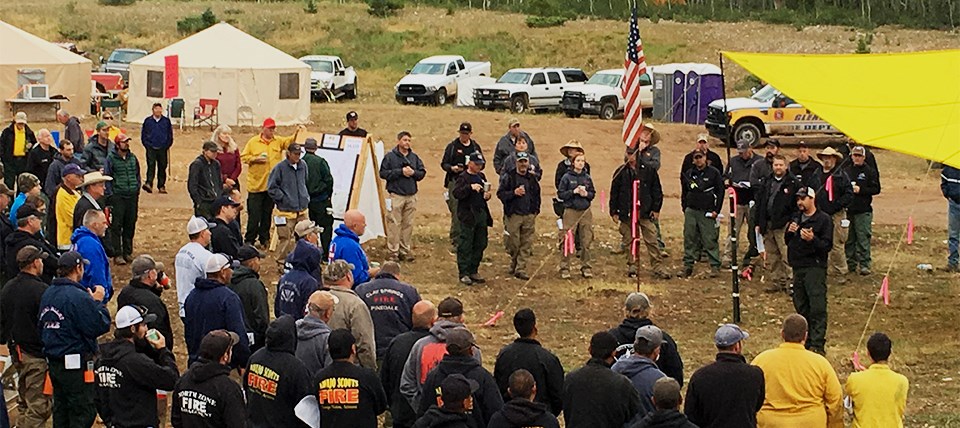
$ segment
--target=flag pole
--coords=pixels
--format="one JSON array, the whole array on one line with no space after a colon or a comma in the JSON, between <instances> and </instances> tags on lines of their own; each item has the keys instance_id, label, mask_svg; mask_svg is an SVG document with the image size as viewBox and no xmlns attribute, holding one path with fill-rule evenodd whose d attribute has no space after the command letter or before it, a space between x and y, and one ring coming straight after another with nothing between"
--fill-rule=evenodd
<instances>
[{"instance_id":1,"label":"flag pole","mask_svg":"<svg viewBox=\"0 0 960 428\"><path fill-rule=\"evenodd\" d=\"M731 185L728 189L730 232L728 240L731 246L731 260L732 290L731 290L733 317L733 322L739 324L741 319L739 276L737 261L738 257L737 252L737 238L738 232L736 226L736 197L735 191ZM727 136L727 141L725 141L728 167L730 169L731 153L731 145L734 144L734 137L731 132L727 113L724 66L723 56L722 51L719 55L719 60L721 72L721 89L723 93L723 119Z\"/></svg>"}]
</instances>

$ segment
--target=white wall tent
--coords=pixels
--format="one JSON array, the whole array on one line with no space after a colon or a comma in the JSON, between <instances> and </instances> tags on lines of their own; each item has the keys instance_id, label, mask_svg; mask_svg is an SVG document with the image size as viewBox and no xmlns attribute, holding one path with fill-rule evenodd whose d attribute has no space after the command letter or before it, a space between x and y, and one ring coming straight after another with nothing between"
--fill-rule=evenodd
<instances>
[{"instance_id":1,"label":"white wall tent","mask_svg":"<svg viewBox=\"0 0 960 428\"><path fill-rule=\"evenodd\" d=\"M164 99L165 74L165 56L178 55L179 71L179 98L185 99L187 124L191 121L194 107L198 106L201 98L219 100L218 115L221 124L259 126L264 118L273 117L279 125L308 123L310 115L310 67L293 57L226 23L220 23L133 62L130 67L129 111L124 115L132 121L139 121L151 114L152 104L156 102L167 103Z\"/></svg>"}]
</instances>

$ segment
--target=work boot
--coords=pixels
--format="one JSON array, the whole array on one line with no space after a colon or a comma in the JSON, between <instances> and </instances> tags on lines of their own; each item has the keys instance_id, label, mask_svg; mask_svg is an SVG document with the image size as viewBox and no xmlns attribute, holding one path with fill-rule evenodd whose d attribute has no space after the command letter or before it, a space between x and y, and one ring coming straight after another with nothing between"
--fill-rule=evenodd
<instances>
[{"instance_id":1,"label":"work boot","mask_svg":"<svg viewBox=\"0 0 960 428\"><path fill-rule=\"evenodd\" d=\"M471 276L465 275L461 277L459 281L463 284L468 286L473 284L473 282L470 277Z\"/></svg>"},{"instance_id":2,"label":"work boot","mask_svg":"<svg viewBox=\"0 0 960 428\"><path fill-rule=\"evenodd\" d=\"M569 270L570 269L561 269L560 271L560 275L561 279L570 279L571 277Z\"/></svg>"},{"instance_id":3,"label":"work boot","mask_svg":"<svg viewBox=\"0 0 960 428\"><path fill-rule=\"evenodd\" d=\"M160 187L158 190L159 193L162 194L166 194L168 193L165 187Z\"/></svg>"},{"instance_id":4,"label":"work boot","mask_svg":"<svg viewBox=\"0 0 960 428\"><path fill-rule=\"evenodd\" d=\"M664 259L666 259L670 257L669 253L664 249L661 249L660 252L660 257Z\"/></svg>"},{"instance_id":5,"label":"work boot","mask_svg":"<svg viewBox=\"0 0 960 428\"><path fill-rule=\"evenodd\" d=\"M472 281L474 283L485 283L485 279L482 277L477 273L474 273L469 275L469 277Z\"/></svg>"},{"instance_id":6,"label":"work boot","mask_svg":"<svg viewBox=\"0 0 960 428\"><path fill-rule=\"evenodd\" d=\"M595 277L594 276L590 268L582 268L581 271L582 276L587 279Z\"/></svg>"},{"instance_id":7,"label":"work boot","mask_svg":"<svg viewBox=\"0 0 960 428\"><path fill-rule=\"evenodd\" d=\"M530 279L530 277L525 273L521 271L517 271L514 275L517 279L523 280L525 281Z\"/></svg>"},{"instance_id":8,"label":"work boot","mask_svg":"<svg viewBox=\"0 0 960 428\"><path fill-rule=\"evenodd\" d=\"M148 193L153 193L153 190L152 185L148 184L143 184L142 186L142 190Z\"/></svg>"},{"instance_id":9,"label":"work boot","mask_svg":"<svg viewBox=\"0 0 960 428\"><path fill-rule=\"evenodd\" d=\"M633 278L637 276L637 270L636 265L632 264L628 266L627 275L628 277Z\"/></svg>"},{"instance_id":10,"label":"work boot","mask_svg":"<svg viewBox=\"0 0 960 428\"><path fill-rule=\"evenodd\" d=\"M685 266L682 271L680 271L677 275L678 278L688 278L693 275L693 267L691 266Z\"/></svg>"},{"instance_id":11,"label":"work boot","mask_svg":"<svg viewBox=\"0 0 960 428\"><path fill-rule=\"evenodd\" d=\"M658 279L664 280L668 280L672 278L672 275L662 270L658 270L653 272L653 276Z\"/></svg>"},{"instance_id":12,"label":"work boot","mask_svg":"<svg viewBox=\"0 0 960 428\"><path fill-rule=\"evenodd\" d=\"M135 259L132 256L132 255L127 254L129 255L124 255L123 258L127 263L133 263L131 262Z\"/></svg>"},{"instance_id":13,"label":"work boot","mask_svg":"<svg viewBox=\"0 0 960 428\"><path fill-rule=\"evenodd\" d=\"M860 271L859 269L859 274L862 276L867 276L872 274L872 272L870 268L868 267L861 267Z\"/></svg>"},{"instance_id":14,"label":"work boot","mask_svg":"<svg viewBox=\"0 0 960 428\"><path fill-rule=\"evenodd\" d=\"M128 264L127 263L126 260L125 260L121 257L115 257L114 260L115 265L119 266Z\"/></svg>"}]
</instances>

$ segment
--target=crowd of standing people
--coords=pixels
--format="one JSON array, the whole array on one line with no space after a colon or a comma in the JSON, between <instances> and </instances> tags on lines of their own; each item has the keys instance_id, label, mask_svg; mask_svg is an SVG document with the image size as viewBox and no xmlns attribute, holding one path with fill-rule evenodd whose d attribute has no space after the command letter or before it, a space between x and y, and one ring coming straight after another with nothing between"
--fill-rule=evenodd
<instances>
[{"instance_id":1,"label":"crowd of standing people","mask_svg":"<svg viewBox=\"0 0 960 428\"><path fill-rule=\"evenodd\" d=\"M893 342L880 332L868 339L871 369L851 376L844 390L825 357L827 275L871 274L872 197L881 192L875 157L856 143L819 151L814 160L803 142L789 163L775 140L765 142L765 157L741 143L726 169L704 135L684 160L680 173L683 226L683 277L694 275L694 263L708 261L712 277L725 265L739 265L748 276L763 258L773 280L773 291L788 291L798 312L783 319L783 344L747 363L741 352L748 333L732 323L720 326L714 338L718 359L686 379L678 342L650 320L650 297L634 292L625 298L623 323L590 338L588 363L567 375L557 357L541 345L536 314L526 307L512 317L519 338L498 352L493 373L483 368L480 349L466 323L464 304L452 296L434 305L403 279L400 263L414 262L413 232L419 182L428 176L423 162L412 148L413 134L402 130L378 169L390 198L387 227L389 259L382 265L370 261L360 243L367 222L362 212L349 209L335 230L331 205L333 175L314 138L297 144L302 125L290 136L276 135L276 123L269 118L241 149L225 124L218 127L189 167L187 186L194 214L185 225L186 244L175 254L174 277L189 366L181 375L173 352L173 318L160 297L171 286L162 263L133 251L140 192L167 193L166 174L174 129L158 103L140 131L148 165L144 180L129 137L105 119L86 142L75 118L60 110L57 120L66 126L58 148L48 130L31 131L22 112L0 136L4 178L0 191L2 247L0 340L16 352L20 426L37 426L52 417L54 426L90 426L98 416L110 427L156 426L165 420L168 395L174 427L247 426L375 427L386 410L394 427L557 427L562 412L567 427L841 426L844 394L856 426L902 426L908 382L886 366ZM543 172L533 139L513 118L493 151L494 177L485 175L486 159L469 122L462 122L440 161L451 219L449 237L462 285L484 284L479 269L494 219L487 202L495 195L501 201L510 275L530 281ZM640 276L641 242L653 277L670 280L661 230L660 132L646 123L637 142L627 148L610 184L609 215L618 224L628 277ZM593 277L593 204L598 192L583 145L574 139L563 145L556 170L553 209L558 218L558 277L571 280L574 263L585 280ZM273 226L293 243L271 304L260 273ZM719 224L728 189L733 193L735 230L746 230L749 244L742 261L732 258L738 239L729 239L721 256ZM960 174L945 168L942 189L950 204L951 223L960 204ZM105 304L115 295L111 269L127 265L133 278L117 295L118 310L112 317ZM341 135L365 137L357 112L349 112ZM956 229L951 225L949 269L956 270ZM246 203L241 202L240 173L246 168ZM113 327L115 340L101 344L96 341ZM246 228L241 228L240 213L247 210ZM134 405L158 400L159 406Z\"/></svg>"}]
</instances>

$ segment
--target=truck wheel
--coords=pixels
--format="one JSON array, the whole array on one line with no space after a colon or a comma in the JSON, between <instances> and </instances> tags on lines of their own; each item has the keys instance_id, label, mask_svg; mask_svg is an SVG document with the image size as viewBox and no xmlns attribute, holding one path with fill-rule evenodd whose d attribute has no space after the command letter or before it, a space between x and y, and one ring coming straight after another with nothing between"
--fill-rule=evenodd
<instances>
[{"instance_id":1,"label":"truck wheel","mask_svg":"<svg viewBox=\"0 0 960 428\"><path fill-rule=\"evenodd\" d=\"M604 120L611 120L616 116L617 110L616 106L614 104L607 102L602 105L600 110L599 117Z\"/></svg>"},{"instance_id":2,"label":"truck wheel","mask_svg":"<svg viewBox=\"0 0 960 428\"><path fill-rule=\"evenodd\" d=\"M572 111L565 111L565 115L569 118L578 118L582 115L581 114L580 112Z\"/></svg>"},{"instance_id":3,"label":"truck wheel","mask_svg":"<svg viewBox=\"0 0 960 428\"><path fill-rule=\"evenodd\" d=\"M523 113L527 108L527 103L525 97L521 95L517 95L511 98L511 103L510 108L513 113Z\"/></svg>"},{"instance_id":4,"label":"truck wheel","mask_svg":"<svg viewBox=\"0 0 960 428\"><path fill-rule=\"evenodd\" d=\"M750 122L743 122L736 125L734 129L734 142L744 142L751 146L757 145L762 135L760 129L754 124Z\"/></svg>"},{"instance_id":5,"label":"truck wheel","mask_svg":"<svg viewBox=\"0 0 960 428\"><path fill-rule=\"evenodd\" d=\"M356 78L353 83L352 89L346 91L345 94L345 98L350 99L356 99L358 86L357 85L358 82Z\"/></svg>"},{"instance_id":6,"label":"truck wheel","mask_svg":"<svg viewBox=\"0 0 960 428\"><path fill-rule=\"evenodd\" d=\"M437 106L441 106L445 104L447 100L447 94L445 88L439 88L435 95L435 103Z\"/></svg>"}]
</instances>

